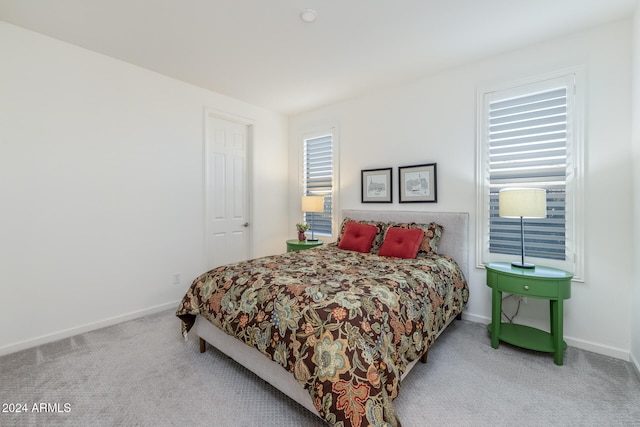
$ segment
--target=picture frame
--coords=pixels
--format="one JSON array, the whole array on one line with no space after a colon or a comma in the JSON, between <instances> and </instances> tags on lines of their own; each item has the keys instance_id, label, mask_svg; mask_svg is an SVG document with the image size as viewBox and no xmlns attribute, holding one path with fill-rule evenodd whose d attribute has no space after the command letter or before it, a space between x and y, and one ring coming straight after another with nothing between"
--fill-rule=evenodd
<instances>
[{"instance_id":1,"label":"picture frame","mask_svg":"<svg viewBox=\"0 0 640 427\"><path fill-rule=\"evenodd\" d=\"M400 167L398 171L399 181L399 203L405 203L421 202L426 203L437 203L437 163L424 164Z\"/></svg>"},{"instance_id":2,"label":"picture frame","mask_svg":"<svg viewBox=\"0 0 640 427\"><path fill-rule=\"evenodd\" d=\"M361 203L392 203L392 167L387 168L361 170Z\"/></svg>"}]
</instances>

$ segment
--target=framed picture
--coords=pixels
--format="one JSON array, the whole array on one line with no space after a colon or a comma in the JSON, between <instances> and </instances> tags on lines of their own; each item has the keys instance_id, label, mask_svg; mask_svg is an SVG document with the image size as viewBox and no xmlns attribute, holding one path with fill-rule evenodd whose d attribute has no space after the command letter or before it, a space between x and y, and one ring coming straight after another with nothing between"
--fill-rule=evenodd
<instances>
[{"instance_id":1,"label":"framed picture","mask_svg":"<svg viewBox=\"0 0 640 427\"><path fill-rule=\"evenodd\" d=\"M437 202L437 176L436 163L417 165L411 166L399 167L399 203L418 202Z\"/></svg>"},{"instance_id":2,"label":"framed picture","mask_svg":"<svg viewBox=\"0 0 640 427\"><path fill-rule=\"evenodd\" d=\"M385 168L381 169L361 170L361 183L362 187L361 198L362 203L392 203L392 168Z\"/></svg>"}]
</instances>

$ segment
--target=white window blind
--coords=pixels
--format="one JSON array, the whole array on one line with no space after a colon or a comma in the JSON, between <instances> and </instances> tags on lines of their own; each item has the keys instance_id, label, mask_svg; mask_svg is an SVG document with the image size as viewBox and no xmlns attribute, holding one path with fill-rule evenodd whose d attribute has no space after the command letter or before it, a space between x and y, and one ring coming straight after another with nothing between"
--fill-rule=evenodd
<instances>
[{"instance_id":1,"label":"white window blind","mask_svg":"<svg viewBox=\"0 0 640 427\"><path fill-rule=\"evenodd\" d=\"M521 250L520 220L498 217L498 193L502 188L517 187L545 188L547 194L547 218L525 220L525 251L528 256L546 259L566 260L566 208L567 146L567 100L568 88L564 86L512 98L495 100L489 103L488 115L489 167L489 252L494 253L519 255Z\"/></svg>"},{"instance_id":2,"label":"white window blind","mask_svg":"<svg viewBox=\"0 0 640 427\"><path fill-rule=\"evenodd\" d=\"M304 212L304 221L313 225L314 234L332 236L333 189L334 173L333 136L330 134L306 139L304 139L303 184L303 195L314 196L324 196L324 212Z\"/></svg>"}]
</instances>

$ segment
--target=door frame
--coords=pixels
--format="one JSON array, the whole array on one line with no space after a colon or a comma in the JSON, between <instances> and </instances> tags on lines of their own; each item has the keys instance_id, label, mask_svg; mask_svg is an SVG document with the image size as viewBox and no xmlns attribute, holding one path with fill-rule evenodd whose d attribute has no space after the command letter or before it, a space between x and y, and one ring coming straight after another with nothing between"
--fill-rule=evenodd
<instances>
[{"instance_id":1,"label":"door frame","mask_svg":"<svg viewBox=\"0 0 640 427\"><path fill-rule=\"evenodd\" d=\"M203 249L203 260L206 269L206 262L208 255L208 246L207 242L209 234L211 231L209 224L209 208L211 184L210 178L209 151L207 141L209 134L208 118L213 117L237 123L247 127L247 139L246 143L247 149L247 170L246 195L247 219L249 223L248 238L248 255L249 259L253 258L253 235L253 226L254 222L253 213L253 145L255 120L250 118L219 110L206 107L204 110L203 121L203 156L204 154L203 165L204 170L203 177L204 181L203 194L204 211L203 220L204 224Z\"/></svg>"}]
</instances>

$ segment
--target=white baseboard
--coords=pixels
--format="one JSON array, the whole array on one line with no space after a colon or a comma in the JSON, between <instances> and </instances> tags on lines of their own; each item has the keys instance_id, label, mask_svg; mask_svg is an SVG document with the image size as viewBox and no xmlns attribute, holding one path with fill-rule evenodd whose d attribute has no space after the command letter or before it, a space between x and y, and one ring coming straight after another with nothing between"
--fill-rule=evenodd
<instances>
[{"instance_id":1,"label":"white baseboard","mask_svg":"<svg viewBox=\"0 0 640 427\"><path fill-rule=\"evenodd\" d=\"M617 348L569 337L565 335L564 339L567 343L567 345L595 353L612 357L626 361L630 361L630 352ZM476 323L487 324L491 323L491 319L487 317L471 314L463 311L463 319L471 321ZM635 361L636 368L638 368L638 363Z\"/></svg>"},{"instance_id":2,"label":"white baseboard","mask_svg":"<svg viewBox=\"0 0 640 427\"><path fill-rule=\"evenodd\" d=\"M472 314L463 311L462 316L463 320L468 320L475 323L479 323L488 325L491 321L490 318L485 317Z\"/></svg>"},{"instance_id":3,"label":"white baseboard","mask_svg":"<svg viewBox=\"0 0 640 427\"><path fill-rule=\"evenodd\" d=\"M178 306L180 300L163 304L105 319L100 321L61 331L50 334L0 347L0 356L16 352L33 347L105 327L159 312ZM577 339L565 336L565 340L569 346L631 362L640 375L640 362L632 356L629 351ZM475 315L467 312L463 312L462 318L476 323L486 324L490 323L490 318L483 316Z\"/></svg>"},{"instance_id":4,"label":"white baseboard","mask_svg":"<svg viewBox=\"0 0 640 427\"><path fill-rule=\"evenodd\" d=\"M630 360L631 362L634 366L636 370L636 372L639 378L640 378L640 362L639 360L635 358L633 354L630 354Z\"/></svg>"},{"instance_id":5,"label":"white baseboard","mask_svg":"<svg viewBox=\"0 0 640 427\"><path fill-rule=\"evenodd\" d=\"M180 300L175 301L112 317L99 321L53 333L7 345L0 347L0 356L16 352L80 334L105 327L110 326L127 321L173 308L177 308Z\"/></svg>"},{"instance_id":6,"label":"white baseboard","mask_svg":"<svg viewBox=\"0 0 640 427\"><path fill-rule=\"evenodd\" d=\"M564 339L568 346L576 347L577 348L595 353L612 357L626 361L630 361L630 352L625 350L613 347L595 343L570 337L565 336Z\"/></svg>"}]
</instances>

